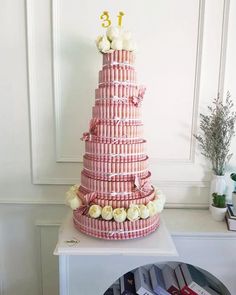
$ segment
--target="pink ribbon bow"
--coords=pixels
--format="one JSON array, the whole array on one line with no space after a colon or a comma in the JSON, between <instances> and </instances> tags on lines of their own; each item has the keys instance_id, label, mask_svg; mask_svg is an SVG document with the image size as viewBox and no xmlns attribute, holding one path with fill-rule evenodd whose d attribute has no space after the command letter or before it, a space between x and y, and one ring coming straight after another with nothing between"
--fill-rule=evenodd
<instances>
[{"instance_id":1,"label":"pink ribbon bow","mask_svg":"<svg viewBox=\"0 0 236 295\"><path fill-rule=\"evenodd\" d=\"M81 138L81 140L83 140L87 141L91 140L91 135L97 135L97 125L99 122L99 120L94 118L90 121L90 125L89 132L84 132Z\"/></svg>"},{"instance_id":2,"label":"pink ribbon bow","mask_svg":"<svg viewBox=\"0 0 236 295\"><path fill-rule=\"evenodd\" d=\"M146 90L146 87L142 86L139 88L138 95L139 96L132 96L131 99L132 103L137 107L141 105L141 103L143 100L144 95Z\"/></svg>"},{"instance_id":3,"label":"pink ribbon bow","mask_svg":"<svg viewBox=\"0 0 236 295\"><path fill-rule=\"evenodd\" d=\"M152 188L149 180L146 180L142 181L142 179L138 176L136 174L134 182L135 187L140 193L142 196L144 193L148 193Z\"/></svg>"},{"instance_id":4,"label":"pink ribbon bow","mask_svg":"<svg viewBox=\"0 0 236 295\"><path fill-rule=\"evenodd\" d=\"M91 134L88 132L84 132L81 138L80 139L85 141L89 141L91 137Z\"/></svg>"},{"instance_id":5,"label":"pink ribbon bow","mask_svg":"<svg viewBox=\"0 0 236 295\"><path fill-rule=\"evenodd\" d=\"M82 215L86 215L88 213L90 205L91 205L93 201L97 196L98 195L94 192L90 193L89 193L85 195L84 194L84 198L83 202L84 201L83 205L80 206L78 210Z\"/></svg>"},{"instance_id":6,"label":"pink ribbon bow","mask_svg":"<svg viewBox=\"0 0 236 295\"><path fill-rule=\"evenodd\" d=\"M90 126L89 133L93 135L97 135L97 126L99 122L100 121L96 118L93 118L90 122Z\"/></svg>"}]
</instances>

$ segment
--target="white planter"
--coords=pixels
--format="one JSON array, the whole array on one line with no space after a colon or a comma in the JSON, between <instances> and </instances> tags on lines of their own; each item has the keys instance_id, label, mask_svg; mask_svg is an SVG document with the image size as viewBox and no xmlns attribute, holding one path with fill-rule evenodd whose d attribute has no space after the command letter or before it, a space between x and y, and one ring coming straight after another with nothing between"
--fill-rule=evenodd
<instances>
[{"instance_id":1,"label":"white planter","mask_svg":"<svg viewBox=\"0 0 236 295\"><path fill-rule=\"evenodd\" d=\"M226 184L226 180L224 175L221 176L217 175L213 175L211 183L210 192L210 205L212 202L212 194L215 193L219 194L220 195L225 194L227 185Z\"/></svg>"},{"instance_id":2,"label":"white planter","mask_svg":"<svg viewBox=\"0 0 236 295\"><path fill-rule=\"evenodd\" d=\"M227 209L227 207L225 208L219 208L215 207L212 205L210 205L210 210L212 217L215 221L222 221L224 220Z\"/></svg>"}]
</instances>

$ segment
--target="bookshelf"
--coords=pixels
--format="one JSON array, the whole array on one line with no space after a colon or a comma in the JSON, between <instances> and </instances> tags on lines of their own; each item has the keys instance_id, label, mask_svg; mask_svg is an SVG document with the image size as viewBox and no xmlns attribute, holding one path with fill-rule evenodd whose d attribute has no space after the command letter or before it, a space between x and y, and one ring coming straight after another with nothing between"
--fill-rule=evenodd
<instances>
[{"instance_id":1,"label":"bookshelf","mask_svg":"<svg viewBox=\"0 0 236 295\"><path fill-rule=\"evenodd\" d=\"M204 294L208 292L212 295L231 295L225 285L217 278L210 273L202 269L189 264L178 262L170 262L166 263L159 263L142 266L130 271L119 278L105 291L103 295L117 295L123 293L124 290L129 291L134 289L137 293L141 295L157 294L170 294L167 286L171 287L173 294L175 294L181 290L181 294L193 294L191 290L199 291L199 293ZM189 269L194 270L195 275L188 277L188 276L183 269ZM178 270L182 269L180 274L183 279L179 278ZM177 290L173 290L175 285ZM171 279L173 275L173 280Z\"/></svg>"},{"instance_id":2,"label":"bookshelf","mask_svg":"<svg viewBox=\"0 0 236 295\"><path fill-rule=\"evenodd\" d=\"M236 259L236 255L230 255L235 252L236 246L236 232L229 232L224 222L217 222L212 219L208 210L178 209L165 209L162 215L162 220L161 225L158 231L148 237L139 240L119 241L105 241L86 236L80 233L73 228L71 215L68 216L62 225L59 232L57 245L54 254L59 256L60 284L60 295L73 295L78 294L89 295L93 294L102 295L109 286L118 278L128 271L147 264L172 262L178 261L189 263L205 269L220 279L232 294L236 294L235 269ZM73 244L64 242L75 239L74 238L78 241Z\"/></svg>"}]
</instances>

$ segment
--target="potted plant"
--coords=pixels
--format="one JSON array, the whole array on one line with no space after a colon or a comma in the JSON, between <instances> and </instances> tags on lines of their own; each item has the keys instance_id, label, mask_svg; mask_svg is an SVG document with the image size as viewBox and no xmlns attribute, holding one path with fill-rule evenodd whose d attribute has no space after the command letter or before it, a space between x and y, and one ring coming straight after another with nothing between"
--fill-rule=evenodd
<instances>
[{"instance_id":1,"label":"potted plant","mask_svg":"<svg viewBox=\"0 0 236 295\"><path fill-rule=\"evenodd\" d=\"M213 201L210 207L210 209L213 219L217 221L223 221L225 216L226 210L227 212L226 199L226 195L224 194L222 195L215 193L212 194L213 200Z\"/></svg>"},{"instance_id":2,"label":"potted plant","mask_svg":"<svg viewBox=\"0 0 236 295\"><path fill-rule=\"evenodd\" d=\"M230 160L232 156L232 153L230 153L230 146L232 138L235 134L234 130L236 118L236 113L232 111L233 103L230 97L230 93L228 91L225 103L222 102L219 95L213 101L212 106L208 106L209 114L200 114L200 129L202 133L198 135L194 135L198 142L202 151L201 153L210 160L212 167L213 173L213 177L211 185L211 195L213 193L224 194L226 189L225 173L225 169L226 165Z\"/></svg>"}]
</instances>

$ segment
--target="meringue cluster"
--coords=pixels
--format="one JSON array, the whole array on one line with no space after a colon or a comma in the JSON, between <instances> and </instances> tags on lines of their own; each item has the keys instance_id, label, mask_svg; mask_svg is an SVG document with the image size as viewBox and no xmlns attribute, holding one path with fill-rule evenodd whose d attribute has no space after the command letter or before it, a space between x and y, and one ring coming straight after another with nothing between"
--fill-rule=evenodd
<instances>
[{"instance_id":1,"label":"meringue cluster","mask_svg":"<svg viewBox=\"0 0 236 295\"><path fill-rule=\"evenodd\" d=\"M122 208L118 208L114 209L109 205L102 207L98 205L94 204L89 207L88 215L92 218L97 218L101 217L103 219L108 221L113 219L117 222L123 222L127 219L131 221L135 221L139 219L145 219L153 216L158 213L159 213L163 210L165 202L165 197L159 189L156 193L157 197L153 201L149 201L147 205L142 204L136 205L138 204L130 204L129 209ZM79 186L72 186L67 193L66 203L74 210L80 207L82 203L81 199L77 196L76 192Z\"/></svg>"},{"instance_id":2,"label":"meringue cluster","mask_svg":"<svg viewBox=\"0 0 236 295\"><path fill-rule=\"evenodd\" d=\"M123 50L132 51L136 49L136 44L132 37L131 33L128 31L124 31L122 28L118 27L112 26L107 28L106 35L101 35L97 37L96 43L97 47L100 52L105 53L111 52L114 50Z\"/></svg>"}]
</instances>

